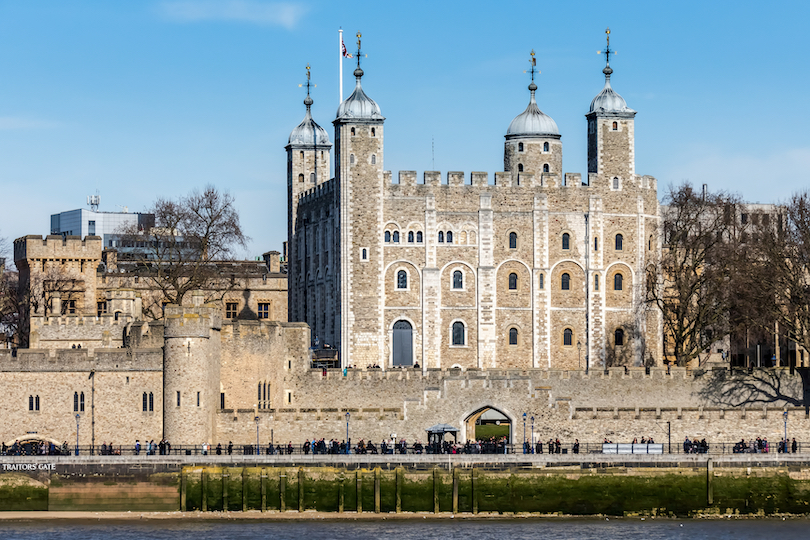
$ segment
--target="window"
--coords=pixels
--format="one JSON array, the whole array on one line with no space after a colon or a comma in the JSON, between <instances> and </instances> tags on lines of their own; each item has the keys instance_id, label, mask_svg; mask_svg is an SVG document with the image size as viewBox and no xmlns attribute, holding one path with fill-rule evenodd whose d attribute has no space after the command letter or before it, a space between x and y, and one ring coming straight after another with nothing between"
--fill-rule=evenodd
<instances>
[{"instance_id":1,"label":"window","mask_svg":"<svg viewBox=\"0 0 810 540\"><path fill-rule=\"evenodd\" d=\"M316 183L316 176L314 172L313 172L311 173L310 174L310 182L312 183Z\"/></svg>"},{"instance_id":2,"label":"window","mask_svg":"<svg viewBox=\"0 0 810 540\"><path fill-rule=\"evenodd\" d=\"M152 412L154 411L154 396L152 392L150 392L149 395L149 411Z\"/></svg>"},{"instance_id":3,"label":"window","mask_svg":"<svg viewBox=\"0 0 810 540\"><path fill-rule=\"evenodd\" d=\"M614 190L618 190L619 188L619 181L618 177L614 177L613 182L613 188Z\"/></svg>"},{"instance_id":4,"label":"window","mask_svg":"<svg viewBox=\"0 0 810 540\"><path fill-rule=\"evenodd\" d=\"M299 173L298 178L299 183L303 183L304 181L304 175Z\"/></svg>"},{"instance_id":5,"label":"window","mask_svg":"<svg viewBox=\"0 0 810 540\"><path fill-rule=\"evenodd\" d=\"M148 410L148 395L145 391L142 395L142 412L147 412Z\"/></svg>"},{"instance_id":6,"label":"window","mask_svg":"<svg viewBox=\"0 0 810 540\"><path fill-rule=\"evenodd\" d=\"M570 248L570 235L567 233L563 233L562 238L562 249L565 250L569 250Z\"/></svg>"},{"instance_id":7,"label":"window","mask_svg":"<svg viewBox=\"0 0 810 540\"><path fill-rule=\"evenodd\" d=\"M549 150L549 143L547 142L546 141L543 145L543 150L544 152L548 152Z\"/></svg>"},{"instance_id":8,"label":"window","mask_svg":"<svg viewBox=\"0 0 810 540\"><path fill-rule=\"evenodd\" d=\"M372 155L371 158L371 164L376 164L376 155Z\"/></svg>"},{"instance_id":9,"label":"window","mask_svg":"<svg viewBox=\"0 0 810 540\"><path fill-rule=\"evenodd\" d=\"M411 231L409 231L408 234L408 243L413 243L414 241L414 233Z\"/></svg>"},{"instance_id":10,"label":"window","mask_svg":"<svg viewBox=\"0 0 810 540\"><path fill-rule=\"evenodd\" d=\"M441 231L439 231L438 234L438 241L439 243L443 243L444 241L444 233Z\"/></svg>"},{"instance_id":11,"label":"window","mask_svg":"<svg viewBox=\"0 0 810 540\"><path fill-rule=\"evenodd\" d=\"M523 172L524 170L523 164L518 164L518 172Z\"/></svg>"},{"instance_id":12,"label":"window","mask_svg":"<svg viewBox=\"0 0 810 540\"><path fill-rule=\"evenodd\" d=\"M561 277L561 289L564 290L570 290L570 275L567 273L563 273Z\"/></svg>"},{"instance_id":13,"label":"window","mask_svg":"<svg viewBox=\"0 0 810 540\"><path fill-rule=\"evenodd\" d=\"M453 234L451 231L447 231L446 234L446 239L447 243L452 243L453 241Z\"/></svg>"},{"instance_id":14,"label":"window","mask_svg":"<svg viewBox=\"0 0 810 540\"><path fill-rule=\"evenodd\" d=\"M523 143L519 143L518 146L518 150L519 152L523 152L524 150L524 145Z\"/></svg>"},{"instance_id":15,"label":"window","mask_svg":"<svg viewBox=\"0 0 810 540\"><path fill-rule=\"evenodd\" d=\"M225 407L225 393L223 392L221 392L220 397L220 409L224 409Z\"/></svg>"},{"instance_id":16,"label":"window","mask_svg":"<svg viewBox=\"0 0 810 540\"><path fill-rule=\"evenodd\" d=\"M391 241L391 235L390 231L385 231L384 235L384 239L385 243L390 243Z\"/></svg>"},{"instance_id":17,"label":"window","mask_svg":"<svg viewBox=\"0 0 810 540\"><path fill-rule=\"evenodd\" d=\"M453 272L452 289L463 289L463 274L460 270L456 270Z\"/></svg>"},{"instance_id":18,"label":"window","mask_svg":"<svg viewBox=\"0 0 810 540\"><path fill-rule=\"evenodd\" d=\"M518 278L516 273L510 273L508 277L508 286L509 290L517 290L517 286Z\"/></svg>"},{"instance_id":19,"label":"window","mask_svg":"<svg viewBox=\"0 0 810 540\"><path fill-rule=\"evenodd\" d=\"M97 303L97 316L99 317L107 313L107 302L105 301L100 301L98 302Z\"/></svg>"},{"instance_id":20,"label":"window","mask_svg":"<svg viewBox=\"0 0 810 540\"><path fill-rule=\"evenodd\" d=\"M398 231L394 231L392 235L392 239L393 243L399 243L400 239L400 236Z\"/></svg>"},{"instance_id":21,"label":"window","mask_svg":"<svg viewBox=\"0 0 810 540\"><path fill-rule=\"evenodd\" d=\"M397 289L407 289L408 282L408 278L406 270L399 270L397 274Z\"/></svg>"},{"instance_id":22,"label":"window","mask_svg":"<svg viewBox=\"0 0 810 540\"><path fill-rule=\"evenodd\" d=\"M73 411L78 413L79 409L79 397L78 392L74 392L74 400Z\"/></svg>"},{"instance_id":23,"label":"window","mask_svg":"<svg viewBox=\"0 0 810 540\"><path fill-rule=\"evenodd\" d=\"M509 235L509 248L512 249L516 249L517 247L517 236L516 232L510 232Z\"/></svg>"},{"instance_id":24,"label":"window","mask_svg":"<svg viewBox=\"0 0 810 540\"><path fill-rule=\"evenodd\" d=\"M421 231L416 233L416 239L417 243L422 243L423 241L423 236Z\"/></svg>"},{"instance_id":25,"label":"window","mask_svg":"<svg viewBox=\"0 0 810 540\"><path fill-rule=\"evenodd\" d=\"M598 251L598 237L595 237L594 240L594 251Z\"/></svg>"},{"instance_id":26,"label":"window","mask_svg":"<svg viewBox=\"0 0 810 540\"><path fill-rule=\"evenodd\" d=\"M455 321L452 326L452 345L457 346L465 346L465 328L463 323L459 321Z\"/></svg>"},{"instance_id":27,"label":"window","mask_svg":"<svg viewBox=\"0 0 810 540\"><path fill-rule=\"evenodd\" d=\"M365 248L363 248L361 254L362 252L361 256L362 260L367 260L367 249Z\"/></svg>"},{"instance_id":28,"label":"window","mask_svg":"<svg viewBox=\"0 0 810 540\"><path fill-rule=\"evenodd\" d=\"M617 122L614 121L612 124L612 130L616 131L618 129L618 125Z\"/></svg>"},{"instance_id":29,"label":"window","mask_svg":"<svg viewBox=\"0 0 810 540\"><path fill-rule=\"evenodd\" d=\"M121 312L116 311L114 314L114 320L117 321L119 320L120 314ZM165 303L164 306L165 308Z\"/></svg>"},{"instance_id":30,"label":"window","mask_svg":"<svg viewBox=\"0 0 810 540\"><path fill-rule=\"evenodd\" d=\"M96 222L93 220L89 220L88 223L88 235L94 236L96 232Z\"/></svg>"},{"instance_id":31,"label":"window","mask_svg":"<svg viewBox=\"0 0 810 540\"><path fill-rule=\"evenodd\" d=\"M197 400L197 407L201 406L200 405L200 392L198 391L196 396Z\"/></svg>"},{"instance_id":32,"label":"window","mask_svg":"<svg viewBox=\"0 0 810 540\"><path fill-rule=\"evenodd\" d=\"M79 395L79 412L84 412L85 410L85 397L83 392L82 391Z\"/></svg>"},{"instance_id":33,"label":"window","mask_svg":"<svg viewBox=\"0 0 810 540\"><path fill-rule=\"evenodd\" d=\"M544 164L543 167L543 172L547 173L550 172L550 168L548 164Z\"/></svg>"},{"instance_id":34,"label":"window","mask_svg":"<svg viewBox=\"0 0 810 540\"><path fill-rule=\"evenodd\" d=\"M376 131L374 127L372 127L371 130L371 134L372 136L376 136Z\"/></svg>"},{"instance_id":35,"label":"window","mask_svg":"<svg viewBox=\"0 0 810 540\"><path fill-rule=\"evenodd\" d=\"M234 319L237 317L238 303L234 302L226 302L226 312L225 316L229 319Z\"/></svg>"},{"instance_id":36,"label":"window","mask_svg":"<svg viewBox=\"0 0 810 540\"><path fill-rule=\"evenodd\" d=\"M619 251L623 249L623 238L622 234L617 234L615 238L615 250Z\"/></svg>"},{"instance_id":37,"label":"window","mask_svg":"<svg viewBox=\"0 0 810 540\"><path fill-rule=\"evenodd\" d=\"M539 289L544 289L544 274L540 274L539 277Z\"/></svg>"},{"instance_id":38,"label":"window","mask_svg":"<svg viewBox=\"0 0 810 540\"><path fill-rule=\"evenodd\" d=\"M350 154L349 164L354 164L355 161L354 154Z\"/></svg>"},{"instance_id":39,"label":"window","mask_svg":"<svg viewBox=\"0 0 810 540\"><path fill-rule=\"evenodd\" d=\"M653 237L651 234L648 240L648 250L652 250L652 243Z\"/></svg>"},{"instance_id":40,"label":"window","mask_svg":"<svg viewBox=\"0 0 810 540\"><path fill-rule=\"evenodd\" d=\"M594 289L595 291L599 291L599 276L600 275L596 274L594 276Z\"/></svg>"},{"instance_id":41,"label":"window","mask_svg":"<svg viewBox=\"0 0 810 540\"><path fill-rule=\"evenodd\" d=\"M350 131L351 135L351 136L355 136L356 132L355 133L355 129L353 126Z\"/></svg>"},{"instance_id":42,"label":"window","mask_svg":"<svg viewBox=\"0 0 810 540\"><path fill-rule=\"evenodd\" d=\"M509 345L517 345L518 336L518 332L517 328L510 328L509 331Z\"/></svg>"},{"instance_id":43,"label":"window","mask_svg":"<svg viewBox=\"0 0 810 540\"><path fill-rule=\"evenodd\" d=\"M66 300L62 302L62 306L61 310L63 315L66 314L76 314L76 304L75 300Z\"/></svg>"},{"instance_id":44,"label":"window","mask_svg":"<svg viewBox=\"0 0 810 540\"><path fill-rule=\"evenodd\" d=\"M566 328L563 333L563 345L566 346L571 346L573 342L573 332L570 328Z\"/></svg>"},{"instance_id":45,"label":"window","mask_svg":"<svg viewBox=\"0 0 810 540\"><path fill-rule=\"evenodd\" d=\"M614 277L614 290L619 291L623 290L623 278L622 274L617 273Z\"/></svg>"},{"instance_id":46,"label":"window","mask_svg":"<svg viewBox=\"0 0 810 540\"><path fill-rule=\"evenodd\" d=\"M614 335L614 342L615 346L623 346L624 344L624 333L623 329L619 328L615 330Z\"/></svg>"},{"instance_id":47,"label":"window","mask_svg":"<svg viewBox=\"0 0 810 540\"><path fill-rule=\"evenodd\" d=\"M33 396L31 395L29 395L29 411L33 411L34 409L34 403Z\"/></svg>"},{"instance_id":48,"label":"window","mask_svg":"<svg viewBox=\"0 0 810 540\"><path fill-rule=\"evenodd\" d=\"M180 391L177 391L176 394L176 403L178 407L180 406L181 402L181 395Z\"/></svg>"},{"instance_id":49,"label":"window","mask_svg":"<svg viewBox=\"0 0 810 540\"><path fill-rule=\"evenodd\" d=\"M270 319L270 302L258 302L258 319Z\"/></svg>"}]
</instances>

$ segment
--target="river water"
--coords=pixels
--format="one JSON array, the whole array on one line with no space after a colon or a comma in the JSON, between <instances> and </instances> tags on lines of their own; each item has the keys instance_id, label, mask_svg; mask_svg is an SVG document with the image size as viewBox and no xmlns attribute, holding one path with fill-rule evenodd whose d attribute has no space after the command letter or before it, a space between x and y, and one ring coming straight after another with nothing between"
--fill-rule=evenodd
<instances>
[{"instance_id":1,"label":"river water","mask_svg":"<svg viewBox=\"0 0 810 540\"><path fill-rule=\"evenodd\" d=\"M544 539L556 540L583 539L614 540L642 538L646 540L710 538L714 540L738 540L772 538L786 540L810 537L810 520L687 520L593 519L551 520L528 519L519 521L507 520L433 521L429 520L356 522L336 521L272 522L218 522L152 521L144 523L122 522L33 522L1 523L3 538L30 539L111 540L115 539L150 540L160 539L227 540L271 538L285 540L350 540L373 539L409 540L448 539L480 540L494 538L513 540Z\"/></svg>"}]
</instances>

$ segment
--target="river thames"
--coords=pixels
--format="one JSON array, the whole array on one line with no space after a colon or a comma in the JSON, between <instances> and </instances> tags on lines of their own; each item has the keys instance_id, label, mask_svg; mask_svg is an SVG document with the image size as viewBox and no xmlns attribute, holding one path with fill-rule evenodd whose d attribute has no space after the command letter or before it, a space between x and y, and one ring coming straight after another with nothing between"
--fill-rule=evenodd
<instances>
[{"instance_id":1,"label":"river thames","mask_svg":"<svg viewBox=\"0 0 810 540\"><path fill-rule=\"evenodd\" d=\"M3 537L19 539L47 539L94 540L127 539L165 539L224 540L268 538L287 540L321 539L352 540L389 538L399 540L453 539L476 540L487 538L503 538L511 540L546 538L554 540L583 539L631 539L642 538L646 540L711 538L715 540L740 540L773 537L781 540L808 538L808 519L777 520L769 519L724 520L614 519L582 519L458 520L434 520L351 522L342 521L254 522L198 522L157 520L142 523L122 522L76 522L54 521L3 523Z\"/></svg>"}]
</instances>

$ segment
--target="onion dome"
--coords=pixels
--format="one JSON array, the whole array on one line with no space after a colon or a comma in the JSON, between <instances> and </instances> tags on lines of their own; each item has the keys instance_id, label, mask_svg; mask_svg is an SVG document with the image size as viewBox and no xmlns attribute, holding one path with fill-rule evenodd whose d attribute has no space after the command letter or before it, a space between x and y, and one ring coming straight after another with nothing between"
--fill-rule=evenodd
<instances>
[{"instance_id":1,"label":"onion dome","mask_svg":"<svg viewBox=\"0 0 810 540\"><path fill-rule=\"evenodd\" d=\"M628 113L633 114L636 112L628 107L625 100L616 92L612 88L610 82L610 77L613 71L608 64L603 70L605 77L605 85L601 92L592 100L589 112L604 113Z\"/></svg>"},{"instance_id":2,"label":"onion dome","mask_svg":"<svg viewBox=\"0 0 810 540\"><path fill-rule=\"evenodd\" d=\"M329 137L326 131L315 122L311 115L311 107L313 101L308 92L304 102L306 109L305 118L290 134L288 143L294 145L330 145Z\"/></svg>"},{"instance_id":3,"label":"onion dome","mask_svg":"<svg viewBox=\"0 0 810 540\"><path fill-rule=\"evenodd\" d=\"M530 101L525 111L513 119L509 126L506 136L507 138L530 137L535 137L539 136L560 138L560 136L557 125L553 119L544 113L538 108L535 97L537 86L533 81L528 87L531 94Z\"/></svg>"},{"instance_id":4,"label":"onion dome","mask_svg":"<svg viewBox=\"0 0 810 540\"><path fill-rule=\"evenodd\" d=\"M337 112L337 119L384 120L380 108L375 102L364 93L361 84L361 78L365 72L358 66L354 72L356 79L356 86L352 94L345 100L340 105Z\"/></svg>"}]
</instances>

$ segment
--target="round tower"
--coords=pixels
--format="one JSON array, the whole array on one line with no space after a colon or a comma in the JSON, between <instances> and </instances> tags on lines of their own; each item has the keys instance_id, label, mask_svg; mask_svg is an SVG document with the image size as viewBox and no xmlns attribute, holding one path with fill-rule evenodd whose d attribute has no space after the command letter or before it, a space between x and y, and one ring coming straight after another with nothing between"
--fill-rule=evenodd
<instances>
[{"instance_id":1,"label":"round tower","mask_svg":"<svg viewBox=\"0 0 810 540\"><path fill-rule=\"evenodd\" d=\"M196 291L193 295L193 308L167 304L165 311L164 352L164 379L163 436L174 445L198 445L204 442L213 443L216 436L216 411L219 407L220 397L220 348L221 313L216 306L204 305L203 294Z\"/></svg>"}]
</instances>

